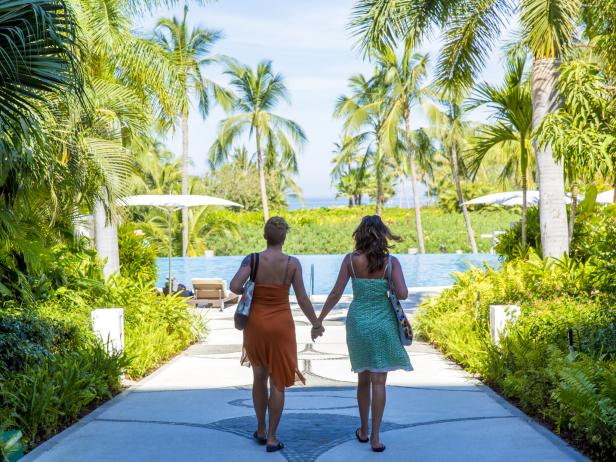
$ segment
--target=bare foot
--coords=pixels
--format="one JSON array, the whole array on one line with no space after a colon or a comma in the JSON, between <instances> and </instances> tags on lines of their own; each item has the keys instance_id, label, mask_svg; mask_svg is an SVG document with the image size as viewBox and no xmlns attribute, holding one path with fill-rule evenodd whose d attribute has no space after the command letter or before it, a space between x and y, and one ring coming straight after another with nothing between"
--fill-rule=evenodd
<instances>
[{"instance_id":1,"label":"bare foot","mask_svg":"<svg viewBox=\"0 0 616 462\"><path fill-rule=\"evenodd\" d=\"M379 452L383 452L381 451L384 450L384 446L380 441L380 439L378 435L375 437L376 436L371 436L370 440L371 446L373 451Z\"/></svg>"},{"instance_id":2,"label":"bare foot","mask_svg":"<svg viewBox=\"0 0 616 462\"><path fill-rule=\"evenodd\" d=\"M278 443L277 438L274 436L269 435L267 439L267 445L270 446L276 446Z\"/></svg>"},{"instance_id":3,"label":"bare foot","mask_svg":"<svg viewBox=\"0 0 616 462\"><path fill-rule=\"evenodd\" d=\"M357 431L357 436L359 441L363 443L368 441L368 433L367 429L363 429L360 427Z\"/></svg>"}]
</instances>

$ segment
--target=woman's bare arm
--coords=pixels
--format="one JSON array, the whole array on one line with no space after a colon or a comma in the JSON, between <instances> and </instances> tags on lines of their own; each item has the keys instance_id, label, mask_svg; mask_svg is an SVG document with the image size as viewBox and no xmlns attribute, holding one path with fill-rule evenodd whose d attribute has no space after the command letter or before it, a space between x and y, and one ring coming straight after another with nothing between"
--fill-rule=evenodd
<instances>
[{"instance_id":1,"label":"woman's bare arm","mask_svg":"<svg viewBox=\"0 0 616 462\"><path fill-rule=\"evenodd\" d=\"M396 295L399 300L406 300L408 297L408 289L405 281L403 272L400 263L396 257L392 257L392 273L391 277L393 282L394 288Z\"/></svg>"},{"instance_id":2,"label":"woman's bare arm","mask_svg":"<svg viewBox=\"0 0 616 462\"><path fill-rule=\"evenodd\" d=\"M321 324L316 315L311 301L306 292L302 275L302 268L300 262L296 258L292 258L292 263L294 268L294 272L292 280L292 285L296 296L297 302L305 316L306 316L314 328L320 328Z\"/></svg>"},{"instance_id":3,"label":"woman's bare arm","mask_svg":"<svg viewBox=\"0 0 616 462\"><path fill-rule=\"evenodd\" d=\"M323 307L319 316L319 320L322 322L326 317L334 306L338 303L342 295L350 277L348 261L349 257L347 254L343 260L336 282Z\"/></svg>"},{"instance_id":4,"label":"woman's bare arm","mask_svg":"<svg viewBox=\"0 0 616 462\"><path fill-rule=\"evenodd\" d=\"M244 258L244 259L235 275L232 279L230 283L230 287L231 292L239 295L243 294L244 290L243 287L247 280L249 279L251 271L251 256L249 255Z\"/></svg>"}]
</instances>

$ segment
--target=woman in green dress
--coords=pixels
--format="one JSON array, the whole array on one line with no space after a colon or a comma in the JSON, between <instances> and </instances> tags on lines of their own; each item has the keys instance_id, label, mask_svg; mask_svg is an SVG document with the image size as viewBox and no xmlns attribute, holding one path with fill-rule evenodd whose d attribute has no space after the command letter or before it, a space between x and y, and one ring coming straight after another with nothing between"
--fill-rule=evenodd
<instances>
[{"instance_id":1,"label":"woman in green dress","mask_svg":"<svg viewBox=\"0 0 616 462\"><path fill-rule=\"evenodd\" d=\"M380 441L380 430L386 399L386 381L388 372L396 370L412 370L410 359L399 338L397 319L388 297L388 265L391 265L391 278L398 299L403 300L408 297L408 292L399 260L389 254L391 240L400 241L399 237L392 234L379 216L366 216L353 234L355 241L355 251L344 258L337 280L323 307L318 320L323 321L331 310L339 301L350 277L352 282L353 300L349 308L346 321L347 343L353 372L358 374L357 396L361 425L356 432L356 438L363 443L370 441L373 452L381 452L385 450L385 446ZM372 428L368 437L368 422L370 411L372 411Z\"/></svg>"}]
</instances>

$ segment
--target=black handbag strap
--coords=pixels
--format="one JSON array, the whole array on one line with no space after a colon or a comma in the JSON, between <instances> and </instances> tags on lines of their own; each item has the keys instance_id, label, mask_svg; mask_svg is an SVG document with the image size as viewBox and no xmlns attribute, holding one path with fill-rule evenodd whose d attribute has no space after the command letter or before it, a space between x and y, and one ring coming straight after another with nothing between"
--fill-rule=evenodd
<instances>
[{"instance_id":1,"label":"black handbag strap","mask_svg":"<svg viewBox=\"0 0 616 462\"><path fill-rule=\"evenodd\" d=\"M255 282L259 264L259 253L255 253L251 254L251 268L250 281Z\"/></svg>"}]
</instances>

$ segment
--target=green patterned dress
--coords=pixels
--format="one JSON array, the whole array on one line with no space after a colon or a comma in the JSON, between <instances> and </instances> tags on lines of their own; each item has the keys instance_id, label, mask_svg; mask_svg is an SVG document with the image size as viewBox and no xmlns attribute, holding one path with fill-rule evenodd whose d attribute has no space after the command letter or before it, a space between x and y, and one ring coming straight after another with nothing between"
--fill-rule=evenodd
<instances>
[{"instance_id":1,"label":"green patterned dress","mask_svg":"<svg viewBox=\"0 0 616 462\"><path fill-rule=\"evenodd\" d=\"M375 372L387 372L400 369L409 371L413 370L408 354L400 341L396 317L387 295L388 287L387 279L356 278L352 269L353 300L350 306L346 321L346 338L353 372L357 373L366 371Z\"/></svg>"}]
</instances>

